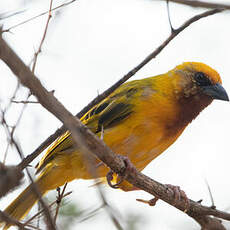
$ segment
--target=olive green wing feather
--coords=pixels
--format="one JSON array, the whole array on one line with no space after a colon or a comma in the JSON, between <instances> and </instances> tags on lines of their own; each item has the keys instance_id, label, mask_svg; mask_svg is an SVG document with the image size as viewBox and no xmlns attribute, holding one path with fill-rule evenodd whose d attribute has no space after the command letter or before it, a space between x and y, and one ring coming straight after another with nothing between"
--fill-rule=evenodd
<instances>
[{"instance_id":1,"label":"olive green wing feather","mask_svg":"<svg viewBox=\"0 0 230 230\"><path fill-rule=\"evenodd\" d=\"M82 120L83 123L89 127L89 129L95 133L99 133L103 127L104 131L108 128L110 128L118 123L123 121L126 118L132 113L132 107L131 105L124 102L119 101L111 101L110 103L106 102L100 105L96 109L87 120ZM105 108L101 111L99 109L103 107Z\"/></svg>"},{"instance_id":2,"label":"olive green wing feather","mask_svg":"<svg viewBox=\"0 0 230 230\"><path fill-rule=\"evenodd\" d=\"M38 164L35 166L36 170L36 174L40 172L55 156L55 153L63 151L72 147L73 146L73 142L69 131L68 131L65 133L56 140L53 145L50 146L46 153Z\"/></svg>"},{"instance_id":3,"label":"olive green wing feather","mask_svg":"<svg viewBox=\"0 0 230 230\"><path fill-rule=\"evenodd\" d=\"M98 135L102 129L105 130L114 126L128 118L133 112L133 108L134 106L131 102L133 98L138 95L138 90L132 85L129 87L127 87L128 83L117 90L110 96L94 107L81 118L81 121L93 132ZM68 131L57 140L48 150L44 157L41 159L40 163L36 166L37 170L37 173L41 171L55 156L56 154L60 154L68 152L73 150L73 141L71 135L69 131Z\"/></svg>"}]
</instances>

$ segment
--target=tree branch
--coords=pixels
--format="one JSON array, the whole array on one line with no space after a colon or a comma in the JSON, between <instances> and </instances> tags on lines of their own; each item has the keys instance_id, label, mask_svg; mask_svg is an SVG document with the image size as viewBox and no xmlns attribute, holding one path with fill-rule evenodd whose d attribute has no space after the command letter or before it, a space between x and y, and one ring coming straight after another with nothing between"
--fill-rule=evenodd
<instances>
[{"instance_id":1,"label":"tree branch","mask_svg":"<svg viewBox=\"0 0 230 230\"><path fill-rule=\"evenodd\" d=\"M50 12L54 11L66 6L71 4L77 0L71 0L71 1L64 3L58 6L51 9L49 9L49 10L37 15L26 20L21 22L6 29L2 30L2 32L9 32L13 29L17 28L17 27L27 23L34 20L35 19L47 14L50 14Z\"/></svg>"},{"instance_id":2,"label":"tree branch","mask_svg":"<svg viewBox=\"0 0 230 230\"><path fill-rule=\"evenodd\" d=\"M176 36L193 23L205 17L207 17L213 15L222 11L221 9L214 9L195 16L188 20L182 25L177 29L174 29L168 38L158 47L139 64L125 75L113 85L108 89L94 99L75 116L79 118L80 118L88 111L94 106L100 102L108 96L122 84L129 79L144 66L159 54ZM23 160L18 166L22 170L28 165L43 151L58 137L63 134L66 130L63 125L62 127L58 129L50 136L36 149L24 159Z\"/></svg>"},{"instance_id":3,"label":"tree branch","mask_svg":"<svg viewBox=\"0 0 230 230\"><path fill-rule=\"evenodd\" d=\"M30 230L24 226L25 225L16 220L12 218L8 215L5 213L1 211L0 212L0 222L4 221L5 222L10 223L8 224L19 226L17 227L21 230Z\"/></svg>"},{"instance_id":4,"label":"tree branch","mask_svg":"<svg viewBox=\"0 0 230 230\"><path fill-rule=\"evenodd\" d=\"M200 8L217 9L229 10L230 9L230 5L228 4L219 3L207 2L195 0L170 0L170 2L172 2L180 4L189 6L194 7Z\"/></svg>"},{"instance_id":5,"label":"tree branch","mask_svg":"<svg viewBox=\"0 0 230 230\"><path fill-rule=\"evenodd\" d=\"M20 170L15 166L5 166L4 164L0 163L0 198L6 195L8 192L17 187L21 184L21 179L23 178L23 174L21 170Z\"/></svg>"},{"instance_id":6,"label":"tree branch","mask_svg":"<svg viewBox=\"0 0 230 230\"><path fill-rule=\"evenodd\" d=\"M50 0L50 4L49 8L47 21L46 24L42 38L38 49L35 53L34 56L34 60L32 68L32 72L34 73L35 72L36 62L37 64L38 55L41 53L43 44L45 40L47 34L49 23L51 19L52 16L51 11L52 13L52 8L53 0Z\"/></svg>"},{"instance_id":7,"label":"tree branch","mask_svg":"<svg viewBox=\"0 0 230 230\"><path fill-rule=\"evenodd\" d=\"M0 57L8 66L11 70L20 80L22 84L30 89L33 94L44 107L62 121L72 134L73 139L82 152L87 154L89 152L95 155L117 174L122 175L125 170L125 164L122 159L112 152L106 145L75 117L68 111L65 108L57 99L42 86L40 82L30 70L0 36ZM179 200L175 205L175 200L173 192L169 190L162 184L150 178L139 172L135 172L129 171L126 180L135 186L153 195L158 197L171 205L184 212L201 224L203 229L207 229L205 225L208 219L211 223L217 222L217 219L209 217L210 215L216 217L221 218L226 220L230 220L230 214L225 212L208 207L194 201L190 200L190 205L188 208L185 200ZM209 11L199 15L189 20L179 29L177 29L175 33L184 29L193 22L198 20L201 18L222 11L220 10L215 10L213 11ZM172 38L165 41L164 44L168 44L176 35L172 34ZM146 63L151 60L152 55L149 55L146 59ZM163 45L157 49L162 50L165 46ZM142 66L145 64L141 64L138 66Z\"/></svg>"}]
</instances>

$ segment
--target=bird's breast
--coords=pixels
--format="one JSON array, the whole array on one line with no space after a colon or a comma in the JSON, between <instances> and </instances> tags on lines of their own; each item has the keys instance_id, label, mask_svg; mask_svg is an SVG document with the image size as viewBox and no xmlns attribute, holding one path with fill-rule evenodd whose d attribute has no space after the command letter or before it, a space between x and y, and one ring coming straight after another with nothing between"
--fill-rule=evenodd
<instances>
[{"instance_id":1,"label":"bird's breast","mask_svg":"<svg viewBox=\"0 0 230 230\"><path fill-rule=\"evenodd\" d=\"M148 108L146 108L147 105L142 106L142 108L138 110L120 124L112 128L105 131L104 140L105 142L115 153L128 156L132 163L140 170L141 170L155 158L159 155L165 150L176 140L183 130L182 129L178 129L174 131L173 120L169 113L167 114L166 108L158 108L154 107L150 108L148 103Z\"/></svg>"}]
</instances>

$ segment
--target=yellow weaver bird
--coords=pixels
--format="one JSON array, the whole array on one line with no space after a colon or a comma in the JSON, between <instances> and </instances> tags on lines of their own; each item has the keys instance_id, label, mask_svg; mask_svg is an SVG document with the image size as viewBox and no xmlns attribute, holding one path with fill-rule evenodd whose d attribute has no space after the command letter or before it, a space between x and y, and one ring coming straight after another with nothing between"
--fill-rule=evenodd
<instances>
[{"instance_id":1,"label":"yellow weaver bird","mask_svg":"<svg viewBox=\"0 0 230 230\"><path fill-rule=\"evenodd\" d=\"M132 81L124 84L116 90L99 104L95 106L81 118L82 123L88 126L91 131L100 136L103 128L103 140L115 153L122 154L128 157L138 170L142 170L155 158L170 146L181 134L187 125L206 107L215 99L227 101L229 100L228 96L222 85L221 79L218 73L210 67L202 63L194 62L187 62L177 66L165 74L139 80ZM48 150L37 166L37 173L41 173L35 181L42 195L49 191L75 179L92 179L92 175L88 171L81 152L73 145L73 141L70 133L66 131ZM31 184L4 210L9 215L19 220L25 216L36 202L38 197L32 192ZM105 177L109 170L102 163L97 169L97 173L99 177ZM124 181L121 185L121 189L128 191L134 189L129 183ZM9 225L6 225L4 229L8 229Z\"/></svg>"}]
</instances>

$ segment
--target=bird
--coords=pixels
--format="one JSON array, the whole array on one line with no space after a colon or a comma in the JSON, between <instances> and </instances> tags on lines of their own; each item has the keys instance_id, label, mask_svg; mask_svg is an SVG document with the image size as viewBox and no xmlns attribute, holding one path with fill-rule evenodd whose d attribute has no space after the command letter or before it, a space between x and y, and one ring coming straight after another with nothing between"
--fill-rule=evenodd
<instances>
[{"instance_id":1,"label":"bird","mask_svg":"<svg viewBox=\"0 0 230 230\"><path fill-rule=\"evenodd\" d=\"M223 87L221 78L217 71L205 64L200 62L185 62L163 74L138 80L134 80L123 84L110 95L87 112L80 120L84 124L97 136L103 136L103 141L116 153L127 157L139 171L143 170L149 163L171 146L182 133L189 123L193 121L203 109L207 107L214 99L226 101L229 101L228 95L226 91ZM47 192L75 179L92 179L93 177L89 171L85 162L84 157L77 146L73 144L71 133L68 130L64 135L60 136L51 146L36 167L37 173L40 173L35 182L42 196ZM37 201L37 197L32 190L32 185L29 185L4 211L9 215L18 220L22 219L30 210ZM95 158L95 168L97 172L97 177L104 178L109 171L109 169ZM125 191L131 191L135 189L132 185L124 181L118 186ZM4 229L7 229L10 225L6 224Z\"/></svg>"}]
</instances>

